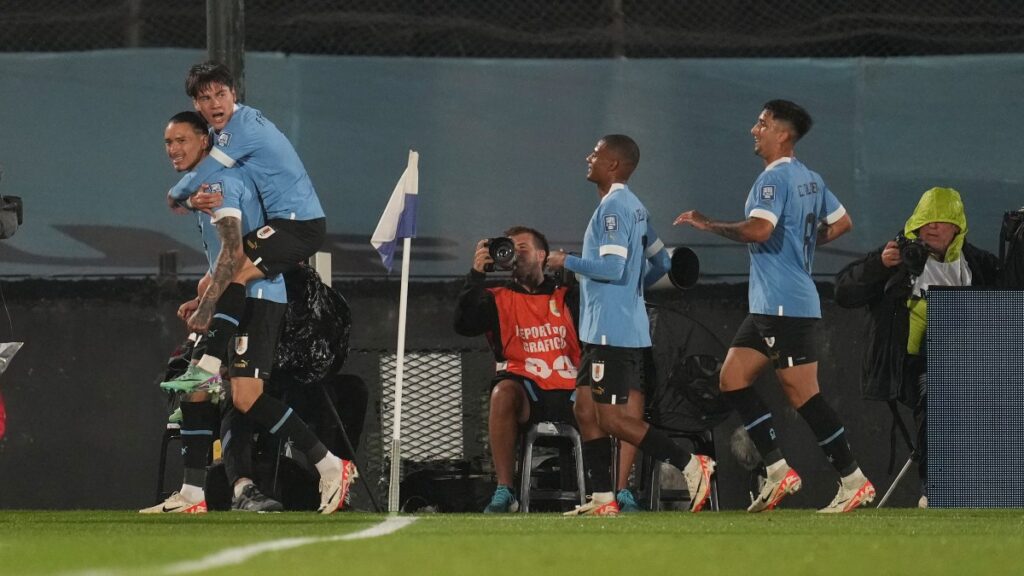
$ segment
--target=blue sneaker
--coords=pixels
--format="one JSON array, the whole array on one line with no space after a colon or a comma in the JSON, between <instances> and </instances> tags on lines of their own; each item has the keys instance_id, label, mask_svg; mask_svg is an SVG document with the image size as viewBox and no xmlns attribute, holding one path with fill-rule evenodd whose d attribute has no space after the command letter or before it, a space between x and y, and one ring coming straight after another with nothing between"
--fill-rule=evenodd
<instances>
[{"instance_id":1,"label":"blue sneaker","mask_svg":"<svg viewBox=\"0 0 1024 576\"><path fill-rule=\"evenodd\" d=\"M501 513L516 512L520 509L518 502L507 486L499 485L495 491L490 502L483 511L485 513Z\"/></svg>"},{"instance_id":2,"label":"blue sneaker","mask_svg":"<svg viewBox=\"0 0 1024 576\"><path fill-rule=\"evenodd\" d=\"M616 499L621 513L633 513L642 511L640 507L631 491L625 488L618 491L616 495Z\"/></svg>"}]
</instances>

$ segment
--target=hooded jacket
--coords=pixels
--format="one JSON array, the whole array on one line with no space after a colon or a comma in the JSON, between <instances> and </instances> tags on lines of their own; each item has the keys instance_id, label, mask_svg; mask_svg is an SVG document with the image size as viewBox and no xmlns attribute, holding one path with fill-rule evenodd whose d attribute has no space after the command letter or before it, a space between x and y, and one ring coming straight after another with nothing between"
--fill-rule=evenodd
<instances>
[{"instance_id":1,"label":"hooded jacket","mask_svg":"<svg viewBox=\"0 0 1024 576\"><path fill-rule=\"evenodd\" d=\"M842 269L837 275L835 293L837 303L844 308L868 307L865 332L866 346L862 364L861 388L864 399L887 401L895 399L909 401L907 391L903 389L903 373L911 332L911 309L923 319L925 301L912 297L914 279L903 266L886 267L880 260L884 245ZM960 230L947 250L945 261L952 262L962 257L970 272L970 285L977 287L1001 287L1000 262L994 254L966 243L967 223L959 192L948 188L933 188L924 193L915 210L904 226L903 234L911 239L917 239L917 230L930 222L945 222L956 224Z\"/></svg>"}]
</instances>

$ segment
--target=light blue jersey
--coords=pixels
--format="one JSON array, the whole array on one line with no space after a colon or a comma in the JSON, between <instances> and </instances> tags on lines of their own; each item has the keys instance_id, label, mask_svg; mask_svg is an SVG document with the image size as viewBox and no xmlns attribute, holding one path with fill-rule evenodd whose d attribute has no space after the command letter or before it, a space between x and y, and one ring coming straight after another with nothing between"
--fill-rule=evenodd
<instances>
[{"instance_id":1,"label":"light blue jersey","mask_svg":"<svg viewBox=\"0 0 1024 576\"><path fill-rule=\"evenodd\" d=\"M593 344L632 348L651 347L649 321L644 301L644 288L665 274L669 266L669 258L663 244L655 232L648 224L648 212L638 198L623 184L614 184L602 200L591 218L584 239L582 256L568 255L564 266L580 276L581 317L579 335L581 341Z\"/></svg>"},{"instance_id":2,"label":"light blue jersey","mask_svg":"<svg viewBox=\"0 0 1024 576\"><path fill-rule=\"evenodd\" d=\"M253 180L264 205L268 219L310 220L324 217L324 213L311 181L293 146L279 129L258 110L244 105L236 104L232 117L224 128L213 136L214 144L208 157L202 160L196 168L194 177L184 177L169 191L169 195L178 200L183 200L197 190L201 184L217 180L224 169L238 166Z\"/></svg>"},{"instance_id":3,"label":"light blue jersey","mask_svg":"<svg viewBox=\"0 0 1024 576\"><path fill-rule=\"evenodd\" d=\"M770 163L754 183L745 205L745 216L769 220L775 227L768 241L748 244L751 258L749 289L749 313L779 316L821 318L820 299L811 275L819 222L835 223L846 214L845 208L825 185L820 175L810 170L795 158L785 157Z\"/></svg>"},{"instance_id":4,"label":"light blue jersey","mask_svg":"<svg viewBox=\"0 0 1024 576\"><path fill-rule=\"evenodd\" d=\"M218 180L209 182L211 192L223 194L223 204L215 212L213 219L204 212L196 212L211 273L214 268L222 245L214 221L224 217L240 218L243 235L264 225L264 220L259 201L251 182L244 173L236 169L221 171L217 176ZM287 303L287 298L284 280L282 274L269 279L261 279L250 282L246 287L247 297L267 300L279 303Z\"/></svg>"}]
</instances>

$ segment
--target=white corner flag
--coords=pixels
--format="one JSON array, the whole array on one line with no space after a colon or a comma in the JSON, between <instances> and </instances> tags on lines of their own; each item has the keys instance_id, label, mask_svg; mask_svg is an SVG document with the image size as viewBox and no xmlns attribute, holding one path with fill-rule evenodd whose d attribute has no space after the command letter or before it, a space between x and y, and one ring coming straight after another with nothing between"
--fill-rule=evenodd
<instances>
[{"instance_id":1,"label":"white corner flag","mask_svg":"<svg viewBox=\"0 0 1024 576\"><path fill-rule=\"evenodd\" d=\"M404 367L409 267L411 258L411 238L416 236L416 208L418 196L418 153L410 149L407 167L396 185L383 214L371 239L371 243L380 254L384 265L391 271L397 240L403 238L403 251L396 360L394 404L388 510L392 513L399 512L399 494L401 455L400 439L401 425L401 408Z\"/></svg>"},{"instance_id":2,"label":"white corner flag","mask_svg":"<svg viewBox=\"0 0 1024 576\"><path fill-rule=\"evenodd\" d=\"M395 187L383 214L371 238L371 243L381 256L383 264L391 272L394 253L399 239L412 238L416 236L416 209L418 194L418 153L410 149L407 167ZM408 252L405 259L408 260Z\"/></svg>"}]
</instances>

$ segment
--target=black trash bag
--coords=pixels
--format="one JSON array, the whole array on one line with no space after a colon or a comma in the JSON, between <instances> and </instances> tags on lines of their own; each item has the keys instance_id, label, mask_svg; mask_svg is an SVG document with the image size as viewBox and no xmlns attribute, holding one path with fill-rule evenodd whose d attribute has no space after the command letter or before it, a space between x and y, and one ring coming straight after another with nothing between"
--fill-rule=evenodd
<instances>
[{"instance_id":1,"label":"black trash bag","mask_svg":"<svg viewBox=\"0 0 1024 576\"><path fill-rule=\"evenodd\" d=\"M284 274L288 295L288 303L276 352L275 365L272 374L272 381L293 386L303 386L318 383L341 369L347 359L351 328L351 311L347 302L339 293L323 283L315 270L308 266L302 265Z\"/></svg>"}]
</instances>

